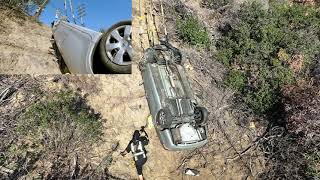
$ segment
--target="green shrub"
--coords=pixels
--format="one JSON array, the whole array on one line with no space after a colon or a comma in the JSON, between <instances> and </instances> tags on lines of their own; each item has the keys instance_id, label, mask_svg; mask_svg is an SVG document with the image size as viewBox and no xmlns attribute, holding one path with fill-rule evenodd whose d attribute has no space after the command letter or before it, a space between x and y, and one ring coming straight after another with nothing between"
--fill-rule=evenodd
<instances>
[{"instance_id":1,"label":"green shrub","mask_svg":"<svg viewBox=\"0 0 320 180\"><path fill-rule=\"evenodd\" d=\"M92 154L92 147L101 141L102 132L103 128L100 114L95 113L93 109L87 105L86 99L78 93L71 90L65 90L58 92L43 91L37 85L27 91L34 96L41 96L41 99L36 101L21 101L22 107L28 107L11 120L15 124L12 128L12 142L7 144L3 149L4 153L0 153L0 163L6 167L15 171L9 174L10 179L19 179L24 178L31 179L35 176L34 172L42 175L44 179L56 177L52 179L69 179L75 169L69 168L74 165L75 156L79 167L82 162L82 167L91 161L90 158ZM46 164L45 169L42 165Z\"/></svg>"},{"instance_id":2,"label":"green shrub","mask_svg":"<svg viewBox=\"0 0 320 180\"><path fill-rule=\"evenodd\" d=\"M0 3L0 5L3 4L13 7L15 7L22 10L27 13L31 15L33 15L39 7L40 6L46 1L44 0L1 0Z\"/></svg>"},{"instance_id":3,"label":"green shrub","mask_svg":"<svg viewBox=\"0 0 320 180\"><path fill-rule=\"evenodd\" d=\"M92 144L98 140L102 132L102 123L99 114L94 114L93 110L88 106L86 104L85 100L79 95L70 90L62 91L54 95L46 97L41 101L36 103L29 107L25 113L21 117L17 129L21 136L29 136L35 139L42 140L45 134L51 131L63 131L60 133L65 133L67 134L73 131L77 133L77 135L86 140L88 144ZM68 130L63 128L68 127Z\"/></svg>"},{"instance_id":4,"label":"green shrub","mask_svg":"<svg viewBox=\"0 0 320 180\"><path fill-rule=\"evenodd\" d=\"M271 108L269 107L271 107L276 104L279 100L276 94L274 94L274 91L268 83L263 82L259 88L260 89L256 89L256 91L248 91L244 96L244 101L256 112L264 113L265 112Z\"/></svg>"},{"instance_id":5,"label":"green shrub","mask_svg":"<svg viewBox=\"0 0 320 180\"><path fill-rule=\"evenodd\" d=\"M229 73L229 74L226 80L225 81L226 85L236 90L241 90L245 85L245 77L244 73L243 73L240 71L235 70L231 70Z\"/></svg>"},{"instance_id":6,"label":"green shrub","mask_svg":"<svg viewBox=\"0 0 320 180\"><path fill-rule=\"evenodd\" d=\"M308 165L307 168L307 174L311 177L316 178L314 179L320 178L320 171L319 167L320 163L320 152L318 151L315 152L311 154L305 154L305 159L306 159L308 163L306 164Z\"/></svg>"},{"instance_id":7,"label":"green shrub","mask_svg":"<svg viewBox=\"0 0 320 180\"><path fill-rule=\"evenodd\" d=\"M179 19L177 23L177 26L178 32L180 36L184 41L189 43L192 45L196 45L204 47L208 47L210 45L211 41L209 35L207 31L200 22L196 18L192 17L187 17L184 19Z\"/></svg>"},{"instance_id":8,"label":"green shrub","mask_svg":"<svg viewBox=\"0 0 320 180\"><path fill-rule=\"evenodd\" d=\"M19 140L15 145L11 146L8 152L11 156L21 157L30 152L34 153L29 157L36 158L35 163L40 155L43 160L53 161L50 157L60 156L63 157L65 163L76 154L84 154L84 158L89 152L91 147L100 140L102 133L102 122L99 114L95 114L93 110L86 104L86 100L80 95L70 90L67 90L46 96L41 100L29 106L23 114L19 117L17 126L15 131Z\"/></svg>"},{"instance_id":9,"label":"green shrub","mask_svg":"<svg viewBox=\"0 0 320 180\"><path fill-rule=\"evenodd\" d=\"M303 72L312 64L316 55L320 53L320 42L319 38L320 30L320 10L313 7L294 4L290 6L286 4L271 3L269 10L263 10L260 4L256 3L242 5L241 9L237 13L235 17L237 17L232 24L226 24L229 28L225 28L221 27L222 38L217 41L216 45L217 49L216 58L229 68L230 72L226 78L227 84L237 91L239 95L243 95L244 101L254 110L258 113L264 113L273 107L279 100L280 90L283 85L294 83L295 78L304 76ZM234 70L238 71L237 69L241 70L248 80L240 86L238 82L240 78L235 78ZM299 56L302 62L302 67L297 67L299 72L291 66L296 56Z\"/></svg>"},{"instance_id":10,"label":"green shrub","mask_svg":"<svg viewBox=\"0 0 320 180\"><path fill-rule=\"evenodd\" d=\"M225 6L231 3L233 1L229 0L202 0L201 2L201 6L206 8L213 9L217 9L221 7Z\"/></svg>"}]
</instances>

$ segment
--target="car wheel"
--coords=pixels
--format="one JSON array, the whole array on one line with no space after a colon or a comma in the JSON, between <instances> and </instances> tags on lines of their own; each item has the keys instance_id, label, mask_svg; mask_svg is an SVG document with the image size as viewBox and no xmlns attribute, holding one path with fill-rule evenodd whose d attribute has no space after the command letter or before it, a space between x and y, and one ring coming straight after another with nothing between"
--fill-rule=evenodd
<instances>
[{"instance_id":1,"label":"car wheel","mask_svg":"<svg viewBox=\"0 0 320 180\"><path fill-rule=\"evenodd\" d=\"M161 48L165 51L170 51L170 53L173 57L173 62L176 64L183 65L182 56L182 55L179 49L178 49L173 46L168 42L166 41L162 41L161 43L162 45L160 46L164 46ZM160 47L159 49L161 49Z\"/></svg>"},{"instance_id":2,"label":"car wheel","mask_svg":"<svg viewBox=\"0 0 320 180\"><path fill-rule=\"evenodd\" d=\"M132 30L131 21L123 21L114 25L106 32L102 36L100 44L99 49L100 56L104 64L111 72L116 73L125 73L123 74L131 73L131 66L132 62L133 52L131 41L132 37Z\"/></svg>"},{"instance_id":3,"label":"car wheel","mask_svg":"<svg viewBox=\"0 0 320 180\"><path fill-rule=\"evenodd\" d=\"M206 108L202 107L195 107L194 113L194 117L197 124L202 125L206 123L208 118L208 112Z\"/></svg>"},{"instance_id":4,"label":"car wheel","mask_svg":"<svg viewBox=\"0 0 320 180\"><path fill-rule=\"evenodd\" d=\"M172 117L170 111L166 109L162 109L158 111L156 118L156 125L158 129L163 130L169 128L170 128L170 126L172 121Z\"/></svg>"},{"instance_id":5,"label":"car wheel","mask_svg":"<svg viewBox=\"0 0 320 180\"><path fill-rule=\"evenodd\" d=\"M154 49L150 48L149 47L146 51L145 56L144 58L146 63L156 63L155 55L156 51Z\"/></svg>"}]
</instances>

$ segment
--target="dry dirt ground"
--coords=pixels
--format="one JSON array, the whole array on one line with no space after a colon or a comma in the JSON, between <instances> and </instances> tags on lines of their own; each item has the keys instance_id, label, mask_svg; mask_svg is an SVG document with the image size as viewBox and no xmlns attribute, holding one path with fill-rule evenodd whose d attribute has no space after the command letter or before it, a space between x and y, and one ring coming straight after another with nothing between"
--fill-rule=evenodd
<instances>
[{"instance_id":1,"label":"dry dirt ground","mask_svg":"<svg viewBox=\"0 0 320 180\"><path fill-rule=\"evenodd\" d=\"M51 45L50 40L52 34L51 30L48 26L38 23L26 16L17 11L3 7L0 7L0 74L61 74L58 64L52 50L50 49Z\"/></svg>"},{"instance_id":2,"label":"dry dirt ground","mask_svg":"<svg viewBox=\"0 0 320 180\"><path fill-rule=\"evenodd\" d=\"M132 158L130 154L123 158L123 157L119 155L120 150L124 149L131 138L134 130L138 129L146 124L149 115L149 111L144 92L143 86L139 85L141 81L139 73L135 73L130 76L109 76L99 77L99 82L96 87L102 88L100 92L88 96L89 104L96 110L101 113L103 117L107 120L105 126L105 139L111 141L101 145L95 149L98 156L98 160L104 157L105 153L110 150L112 142L119 141L120 145L119 151L113 154L114 163L109 167L109 171L116 176L125 178L134 178L136 174ZM176 161L175 157L178 153L174 152L170 152L163 149L158 139L155 131L153 127L149 125L147 129L147 132L150 137L150 143L147 147L148 155L148 161L144 168L144 175L150 179L160 179L159 176L170 176L170 171L174 170Z\"/></svg>"},{"instance_id":3,"label":"dry dirt ground","mask_svg":"<svg viewBox=\"0 0 320 180\"><path fill-rule=\"evenodd\" d=\"M149 113L149 109L147 103L140 73L137 67L137 63L143 54L143 50L141 50L141 41L137 38L133 38L133 46L135 50L132 75L124 75L104 76L94 77L99 79L96 86L101 89L98 93L90 94L88 97L89 103L94 109L102 114L103 118L107 119L105 126L106 126L105 137L112 142L107 142L96 148L95 149L98 155L97 160L103 158L105 153L110 150L111 143L119 140L120 146L118 151L113 154L114 161L109 168L110 173L119 177L126 179L131 179L136 178L136 172L131 154L124 157L119 155L120 150L124 149L131 138L133 131L148 123L147 129L146 130L150 138L150 143L146 148L148 152L148 160L143 171L146 178L150 180L172 179L176 179L181 175L176 170L180 160L183 156L184 152L178 152L166 151L162 146L150 121L148 121ZM134 0L133 3L133 24L138 24L142 17L136 15L140 13L138 1ZM133 36L138 37L140 32L146 28L144 24L141 28L136 25L133 26ZM144 45L147 45L148 41L144 38ZM142 4L142 8L146 5Z\"/></svg>"}]
</instances>

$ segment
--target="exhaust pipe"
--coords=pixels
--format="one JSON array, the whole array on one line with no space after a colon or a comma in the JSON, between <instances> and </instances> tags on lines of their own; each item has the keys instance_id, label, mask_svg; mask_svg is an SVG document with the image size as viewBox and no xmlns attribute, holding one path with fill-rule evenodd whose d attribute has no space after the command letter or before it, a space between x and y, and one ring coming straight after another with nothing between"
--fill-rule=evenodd
<instances>
[{"instance_id":1,"label":"exhaust pipe","mask_svg":"<svg viewBox=\"0 0 320 180\"><path fill-rule=\"evenodd\" d=\"M112 73L127 74L131 73L132 57L133 56L131 40L131 21L122 21L109 28L106 32L102 33L62 20L59 20L54 23L52 28L53 34L53 47L57 55L60 67L62 71L68 71L73 74L105 74Z\"/></svg>"}]
</instances>

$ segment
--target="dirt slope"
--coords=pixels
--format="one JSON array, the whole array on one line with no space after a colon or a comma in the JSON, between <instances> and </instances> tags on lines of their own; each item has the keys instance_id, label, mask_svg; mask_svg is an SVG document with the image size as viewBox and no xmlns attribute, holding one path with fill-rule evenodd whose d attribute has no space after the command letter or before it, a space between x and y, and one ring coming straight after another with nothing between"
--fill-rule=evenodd
<instances>
[{"instance_id":1,"label":"dirt slope","mask_svg":"<svg viewBox=\"0 0 320 180\"><path fill-rule=\"evenodd\" d=\"M130 77L126 78L120 76L110 77L110 76L101 78L101 84L102 90L96 95L89 97L89 102L91 106L100 112L107 119L105 137L108 139L113 136L112 141L119 141L120 145L120 150L123 150L132 136L133 131L146 124L149 115L149 111L144 92L143 86L139 86L139 74L135 74ZM148 179L156 179L157 176L165 175L169 175L170 171L174 168L175 162L175 155L178 153L167 151L163 149L152 126L148 126L147 131L150 137L150 143L147 147L149 161L148 161L144 168L144 172ZM132 177L135 177L135 170L131 155L129 155L124 158L118 154L120 151L113 154L114 162L109 169L112 174L116 174L118 176L124 174L128 174ZM106 143L95 150L103 157L105 151L110 150L110 144ZM101 96L104 99L101 101Z\"/></svg>"},{"instance_id":2,"label":"dirt slope","mask_svg":"<svg viewBox=\"0 0 320 180\"><path fill-rule=\"evenodd\" d=\"M93 148L96 154L93 158L98 165L104 159L105 159L113 144L119 142L119 147L117 151L113 153L112 157L113 161L108 167L110 174L125 179L134 179L137 177L136 172L131 154L123 157L118 153L126 148L127 144L132 137L132 133L137 129L147 124L146 130L150 139L150 143L146 148L148 152L148 160L144 167L143 171L146 178L150 180L173 179L177 179L181 177L181 173L176 170L182 159L187 152L174 152L165 150L160 143L154 128L148 119L150 113L146 99L141 77L140 72L137 67L137 63L143 54L143 49L141 49L141 43L139 38L133 38L133 44L135 51L132 75L118 75L96 76L70 76L62 77L58 84L60 88L67 85L71 86L75 89L81 89L84 94L88 94L88 102L95 111L100 113L106 121L104 125L105 129L104 134L104 142ZM136 15L140 13L138 0L133 0L133 24L139 24L141 17ZM138 37L141 30L138 26L133 26L133 36ZM148 48L148 40L144 39L143 47ZM146 33L146 24L142 22L142 30ZM143 9L148 1L141 1L141 3ZM57 86L52 83L48 83L48 87ZM143 34L143 37L147 38L147 34Z\"/></svg>"},{"instance_id":3,"label":"dirt slope","mask_svg":"<svg viewBox=\"0 0 320 180\"><path fill-rule=\"evenodd\" d=\"M147 124L147 120L149 115L149 111L144 92L143 86L139 85L141 82L140 74L135 73L131 75L124 76L120 75L96 76L49 76L42 80L44 87L51 89L64 89L70 87L75 90L81 91L82 94L87 97L88 103L95 111L101 114L102 118L106 120L104 124L103 141L97 146L92 148L94 156L91 158L96 165L100 164L109 154L111 147L119 141L119 148L112 155L112 162L108 167L110 174L123 179L134 179L137 177L131 153L124 157L120 156L120 151L124 150L132 137L132 133L137 129ZM148 152L148 160L144 168L144 174L149 179L165 179L177 177L175 170L181 153L167 151L163 149L152 125L149 123L146 129L150 139L150 143L146 148Z\"/></svg>"},{"instance_id":4,"label":"dirt slope","mask_svg":"<svg viewBox=\"0 0 320 180\"><path fill-rule=\"evenodd\" d=\"M70 86L75 90L79 90L87 97L89 105L106 120L104 124L105 129L102 143L92 148L94 152L94 161L97 165L101 163L109 153L112 145L119 142L119 148L112 156L113 161L108 167L110 174L125 179L135 179L137 176L131 154L123 157L119 154L127 145L131 138L134 131L144 125L146 125L149 114L149 110L146 99L139 70L137 68L137 61L141 58L142 50L135 53L135 61L132 75L128 75L84 76L73 76L69 75L63 76L36 76L44 87L50 89L64 89ZM0 58L1 62L0 73L35 73L39 74L58 73L59 69L55 62L53 61L54 57L47 52L50 46L49 39L51 35L50 29L45 26L41 26L28 20L22 20L19 18L13 18L9 21L8 15L9 11L5 11L4 18L0 23L0 26L6 28L0 28ZM167 179L171 178L175 179L179 174L175 171L182 156L182 152L173 152L164 150L160 142L152 125L149 123L146 129L150 139L150 143L146 148L148 152L148 161L144 167L144 173L147 179ZM138 34L137 28L133 27L134 36ZM139 41L134 40L133 45L135 49ZM137 4L134 4L134 11L137 11ZM14 97L11 101L20 101ZM134 17L134 24L138 18Z\"/></svg>"},{"instance_id":5,"label":"dirt slope","mask_svg":"<svg viewBox=\"0 0 320 180\"><path fill-rule=\"evenodd\" d=\"M48 26L40 24L32 20L28 17L24 15L20 12L3 7L0 7L0 73L5 74L61 74L55 57L50 49L51 45L50 41L51 35L51 30Z\"/></svg>"}]
</instances>

